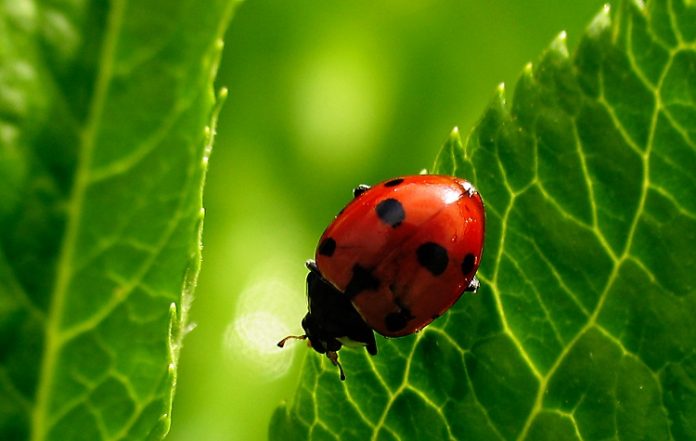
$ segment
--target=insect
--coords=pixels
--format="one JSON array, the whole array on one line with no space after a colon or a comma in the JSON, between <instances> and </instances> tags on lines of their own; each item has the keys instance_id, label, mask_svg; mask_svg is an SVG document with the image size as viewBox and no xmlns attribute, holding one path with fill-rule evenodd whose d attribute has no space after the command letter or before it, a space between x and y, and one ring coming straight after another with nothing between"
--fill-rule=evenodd
<instances>
[{"instance_id":1,"label":"insect","mask_svg":"<svg viewBox=\"0 0 696 441\"><path fill-rule=\"evenodd\" d=\"M465 291L475 292L480 284L475 276L482 256L485 221L483 202L477 190L467 181L456 177L435 175L415 175L391 179L370 187L362 184L353 190L354 197L326 229L319 240L314 260L306 261L309 272L307 279L308 312L302 321L304 335L286 337L277 344L282 348L288 339L308 339L311 347L320 354L324 354L339 368L341 380L346 378L338 359L338 352L342 346L363 345L371 356L378 353L373 330L386 337L400 337L419 331L450 308Z\"/></svg>"}]
</instances>

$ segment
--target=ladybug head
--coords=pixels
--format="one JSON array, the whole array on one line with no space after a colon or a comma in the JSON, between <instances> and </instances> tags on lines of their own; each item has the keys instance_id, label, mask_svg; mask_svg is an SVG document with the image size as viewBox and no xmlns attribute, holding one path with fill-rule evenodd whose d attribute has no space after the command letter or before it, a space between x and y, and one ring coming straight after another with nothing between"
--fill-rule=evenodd
<instances>
[{"instance_id":1,"label":"ladybug head","mask_svg":"<svg viewBox=\"0 0 696 441\"><path fill-rule=\"evenodd\" d=\"M342 345L338 340L326 334L326 333L318 324L310 312L308 312L302 321L302 326L305 332L306 339L309 339L309 346L319 353L322 354L330 352L336 352L341 349Z\"/></svg>"},{"instance_id":2,"label":"ladybug head","mask_svg":"<svg viewBox=\"0 0 696 441\"><path fill-rule=\"evenodd\" d=\"M327 338L323 334L321 328L318 327L310 312L309 311L302 321L302 326L306 334L299 336L288 336L281 340L277 345L282 348L287 340L292 339L298 339L300 340L309 339L308 345L320 354L325 354L333 364L339 368L341 381L345 381L345 375L342 367L338 359L338 355L337 351L341 348L341 343L333 338Z\"/></svg>"},{"instance_id":3,"label":"ladybug head","mask_svg":"<svg viewBox=\"0 0 696 441\"><path fill-rule=\"evenodd\" d=\"M282 348L287 341L287 340L294 339L303 340L308 339L308 346L312 348L318 353L323 354L330 352L337 352L343 346L340 342L334 338L327 336L325 332L318 326L311 313L312 312L308 312L302 321L302 326L305 332L305 335L293 336L295 335L288 336L281 340L277 345Z\"/></svg>"},{"instance_id":4,"label":"ladybug head","mask_svg":"<svg viewBox=\"0 0 696 441\"><path fill-rule=\"evenodd\" d=\"M339 368L341 380L345 380L345 375L341 365L338 361L337 351L341 350L342 344L335 336L336 330L326 324L331 318L326 303L334 303L332 299L341 294L321 277L312 261L308 266L310 271L307 277L307 287L309 310L303 319L301 324L306 334L299 336L288 336L278 343L278 347L283 347L286 341L290 339L308 339L309 346L319 353L327 356L333 364Z\"/></svg>"}]
</instances>

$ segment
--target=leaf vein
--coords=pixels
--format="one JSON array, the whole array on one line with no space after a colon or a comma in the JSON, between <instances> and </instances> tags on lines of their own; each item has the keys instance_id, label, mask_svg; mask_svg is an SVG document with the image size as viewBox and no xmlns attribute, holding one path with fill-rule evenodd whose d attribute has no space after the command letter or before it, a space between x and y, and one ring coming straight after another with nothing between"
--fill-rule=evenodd
<instances>
[{"instance_id":1,"label":"leaf vein","mask_svg":"<svg viewBox=\"0 0 696 441\"><path fill-rule=\"evenodd\" d=\"M58 335L69 284L72 277L72 265L80 224L81 214L87 183L87 171L90 165L98 129L103 112L106 98L111 80L114 59L125 8L125 0L114 0L108 15L100 63L85 128L81 134L76 175L69 201L66 225L57 264L56 277L45 327L44 347L43 356L39 370L36 401L32 416L31 437L33 441L44 440L48 431L47 420L56 364L61 345Z\"/></svg>"}]
</instances>

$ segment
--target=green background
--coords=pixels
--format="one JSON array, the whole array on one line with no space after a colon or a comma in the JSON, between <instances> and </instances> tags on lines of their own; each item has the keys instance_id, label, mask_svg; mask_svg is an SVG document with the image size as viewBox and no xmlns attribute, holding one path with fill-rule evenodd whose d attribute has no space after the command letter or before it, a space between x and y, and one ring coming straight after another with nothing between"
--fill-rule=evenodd
<instances>
[{"instance_id":1,"label":"green background","mask_svg":"<svg viewBox=\"0 0 696 441\"><path fill-rule=\"evenodd\" d=\"M303 358L309 351L300 343L279 351L274 343L287 334L301 332L300 320L305 311L303 261L313 255L316 238L340 207L350 198L350 188L359 183L372 183L394 175L413 173L429 166L453 126L459 126L465 135L481 114L499 82L512 84L526 62L533 61L561 29L567 31L571 50L581 31L602 5L602 1L433 1L405 2L252 0L240 5L227 34L218 84L231 90L220 119L205 195L204 262L191 318L197 327L186 338L181 361L170 440L265 440L270 415L281 401L292 399Z\"/></svg>"}]
</instances>

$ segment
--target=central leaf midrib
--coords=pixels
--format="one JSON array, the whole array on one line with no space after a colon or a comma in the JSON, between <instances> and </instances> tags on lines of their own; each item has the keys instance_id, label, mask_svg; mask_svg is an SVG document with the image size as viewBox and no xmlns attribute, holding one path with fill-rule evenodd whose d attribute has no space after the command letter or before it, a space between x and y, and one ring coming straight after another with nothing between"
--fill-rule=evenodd
<instances>
[{"instance_id":1,"label":"central leaf midrib","mask_svg":"<svg viewBox=\"0 0 696 441\"><path fill-rule=\"evenodd\" d=\"M72 190L67 205L66 225L56 266L54 286L46 319L43 355L38 376L36 400L32 417L31 441L41 441L45 439L52 423L49 419L49 407L58 355L64 343L60 338L60 327L65 305L65 300L72 275L72 263L77 240L85 194L88 183L88 175L100 122L102 118L107 94L112 77L118 35L121 28L125 7L125 0L113 0L107 19L98 70L88 114L78 147L77 166Z\"/></svg>"}]
</instances>

